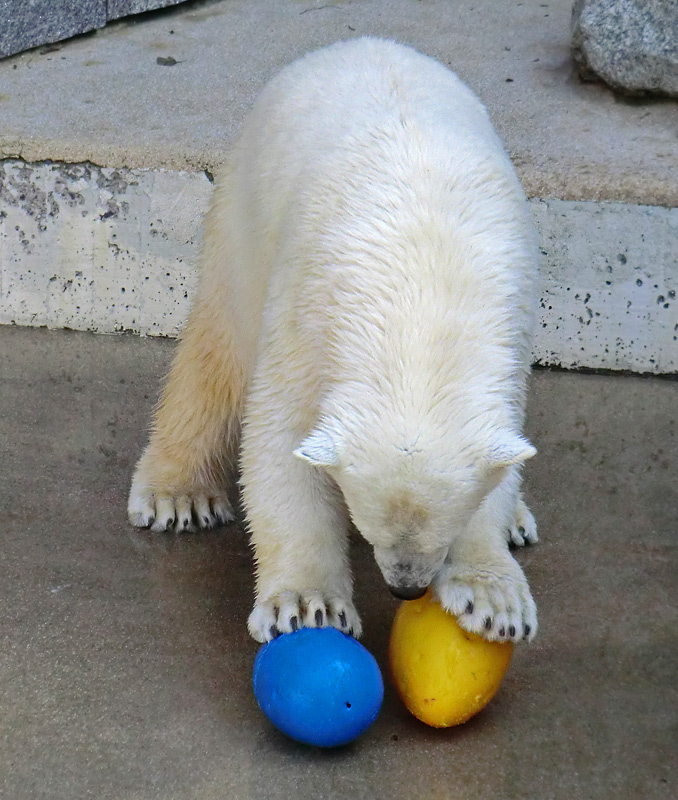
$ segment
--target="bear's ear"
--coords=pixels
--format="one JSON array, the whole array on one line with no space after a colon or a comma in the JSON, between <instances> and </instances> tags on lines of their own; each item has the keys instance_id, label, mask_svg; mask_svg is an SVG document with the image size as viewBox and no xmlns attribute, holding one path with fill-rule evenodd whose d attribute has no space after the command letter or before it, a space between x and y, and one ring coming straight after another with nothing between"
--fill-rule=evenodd
<instances>
[{"instance_id":1,"label":"bear's ear","mask_svg":"<svg viewBox=\"0 0 678 800\"><path fill-rule=\"evenodd\" d=\"M328 467L337 466L339 459L337 446L330 434L325 428L319 428L310 433L293 453L296 457L313 465L313 466Z\"/></svg>"},{"instance_id":2,"label":"bear's ear","mask_svg":"<svg viewBox=\"0 0 678 800\"><path fill-rule=\"evenodd\" d=\"M487 458L487 462L491 469L510 466L523 463L534 456L537 452L536 448L526 439L522 436L511 431L504 431L495 440L491 446Z\"/></svg>"}]
</instances>

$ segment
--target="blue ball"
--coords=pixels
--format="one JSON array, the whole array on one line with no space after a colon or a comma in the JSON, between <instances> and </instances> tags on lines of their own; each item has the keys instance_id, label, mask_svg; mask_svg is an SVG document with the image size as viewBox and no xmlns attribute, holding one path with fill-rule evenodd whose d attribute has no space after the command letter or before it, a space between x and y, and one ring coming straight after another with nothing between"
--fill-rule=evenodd
<instances>
[{"instance_id":1,"label":"blue ball","mask_svg":"<svg viewBox=\"0 0 678 800\"><path fill-rule=\"evenodd\" d=\"M353 638L333 628L305 629L282 635L261 647L255 659L253 674L254 694L261 709L274 725L289 737L302 743L327 748L343 745L357 738L375 721L381 707L384 691L382 675L374 657Z\"/></svg>"}]
</instances>

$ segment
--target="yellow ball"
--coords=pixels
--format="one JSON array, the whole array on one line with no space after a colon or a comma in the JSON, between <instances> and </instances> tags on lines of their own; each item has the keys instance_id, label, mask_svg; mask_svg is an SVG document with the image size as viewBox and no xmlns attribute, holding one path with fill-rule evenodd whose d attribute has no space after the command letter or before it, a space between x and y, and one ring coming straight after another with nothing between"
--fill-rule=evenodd
<instances>
[{"instance_id":1,"label":"yellow ball","mask_svg":"<svg viewBox=\"0 0 678 800\"><path fill-rule=\"evenodd\" d=\"M453 615L445 612L429 591L422 599L402 603L395 616L390 639L390 662L393 679L403 701L411 713L421 721L433 727L449 727L463 723L484 708L496 693L510 662L514 645L509 642L491 642L461 629Z\"/></svg>"}]
</instances>

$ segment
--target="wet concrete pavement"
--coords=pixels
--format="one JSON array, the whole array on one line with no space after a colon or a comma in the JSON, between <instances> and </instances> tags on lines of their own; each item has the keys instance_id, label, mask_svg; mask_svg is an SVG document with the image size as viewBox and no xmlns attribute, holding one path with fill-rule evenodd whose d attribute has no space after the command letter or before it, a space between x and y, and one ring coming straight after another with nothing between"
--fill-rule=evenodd
<instances>
[{"instance_id":1,"label":"wet concrete pavement","mask_svg":"<svg viewBox=\"0 0 678 800\"><path fill-rule=\"evenodd\" d=\"M149 413L173 349L174 342L0 327L0 507L2 554L0 597L0 797L10 800L152 800L359 798L421 798L425 800L575 800L678 797L678 584L676 532L678 381L541 372L534 375L528 430L540 453L527 469L527 493L540 527L541 543L520 555L540 610L540 633L534 645L519 647L498 697L477 718L457 729L436 732L410 717L388 685L383 711L374 727L354 745L327 753L284 740L258 711L251 691L250 672L257 645L247 637L245 623L252 596L252 558L240 526L200 535L160 536L134 530L126 523L125 500L130 471L144 441ZM364 642L385 668L388 633L395 606L364 544L353 545L358 601L365 624Z\"/></svg>"}]
</instances>

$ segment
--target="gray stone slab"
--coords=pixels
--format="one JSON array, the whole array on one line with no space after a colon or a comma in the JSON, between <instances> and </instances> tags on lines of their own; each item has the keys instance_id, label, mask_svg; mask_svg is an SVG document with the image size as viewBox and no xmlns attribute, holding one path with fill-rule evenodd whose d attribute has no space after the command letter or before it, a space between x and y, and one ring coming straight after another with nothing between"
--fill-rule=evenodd
<instances>
[{"instance_id":1,"label":"gray stone slab","mask_svg":"<svg viewBox=\"0 0 678 800\"><path fill-rule=\"evenodd\" d=\"M53 43L103 27L110 21L123 17L178 4L185 0L3 0L0 4L0 59L40 45Z\"/></svg>"},{"instance_id":2,"label":"gray stone slab","mask_svg":"<svg viewBox=\"0 0 678 800\"><path fill-rule=\"evenodd\" d=\"M540 612L540 632L533 645L518 647L499 694L481 714L462 727L445 731L425 727L404 711L389 682L381 716L364 737L343 751L323 752L286 741L260 714L251 691L251 669L257 646L246 634L246 619L252 600L252 558L245 533L238 526L197 536L157 536L131 529L126 522L125 499L130 473L145 437L151 407L174 348L163 340L0 328L0 498L3 568L0 589L0 795L8 800L388 800L404 797L425 800L671 800L678 797L678 689L674 675L678 656L678 541L675 534L675 468L678 458L678 382L540 372L533 376L527 431L540 451L527 468L527 495L540 527L540 544L518 554L530 580ZM366 547L356 540L352 553L359 605L365 621L364 641L386 672L388 635L395 605Z\"/></svg>"},{"instance_id":3,"label":"gray stone slab","mask_svg":"<svg viewBox=\"0 0 678 800\"><path fill-rule=\"evenodd\" d=\"M6 0L0 4L0 58L43 44L52 43L105 26L107 19L106 0Z\"/></svg>"},{"instance_id":4,"label":"gray stone slab","mask_svg":"<svg viewBox=\"0 0 678 800\"><path fill-rule=\"evenodd\" d=\"M573 8L572 27L572 52L582 77L589 80L601 79L618 92L629 95L660 94L678 97L678 3L673 0L577 0Z\"/></svg>"}]
</instances>

